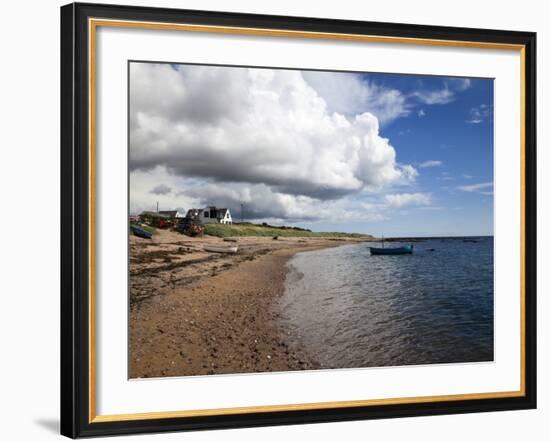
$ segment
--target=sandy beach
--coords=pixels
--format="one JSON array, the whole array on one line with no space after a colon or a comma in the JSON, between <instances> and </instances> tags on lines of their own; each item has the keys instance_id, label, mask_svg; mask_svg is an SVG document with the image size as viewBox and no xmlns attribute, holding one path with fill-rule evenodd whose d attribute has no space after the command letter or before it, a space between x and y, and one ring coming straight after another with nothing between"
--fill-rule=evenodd
<instances>
[{"instance_id":1,"label":"sandy beach","mask_svg":"<svg viewBox=\"0 0 550 442\"><path fill-rule=\"evenodd\" d=\"M237 254L222 254L203 251L205 245L229 246L236 244L216 237L191 238L172 231L160 230L151 240L130 236L130 361L129 374L131 378L300 370L316 368L319 364L310 357L297 340L279 325L277 318L279 314L274 306L275 301L283 294L288 259L298 252L336 246L358 241L353 239L311 238L294 238L244 237L238 239L239 250Z\"/></svg>"}]
</instances>

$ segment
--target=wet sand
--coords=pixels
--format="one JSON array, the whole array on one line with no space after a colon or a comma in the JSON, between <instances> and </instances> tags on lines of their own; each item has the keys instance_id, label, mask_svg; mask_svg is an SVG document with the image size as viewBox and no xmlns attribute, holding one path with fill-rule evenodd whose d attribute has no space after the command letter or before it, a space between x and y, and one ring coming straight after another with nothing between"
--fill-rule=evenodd
<instances>
[{"instance_id":1,"label":"wet sand","mask_svg":"<svg viewBox=\"0 0 550 442\"><path fill-rule=\"evenodd\" d=\"M214 237L192 238L173 232L161 230L150 240L130 236L130 314L129 321L130 355L129 374L131 378L300 370L318 368L318 363L310 357L297 340L280 326L275 301L283 293L288 259L297 252L336 246L358 241L353 239L307 238L279 238L247 237L238 239L239 250L237 254L221 254L202 251L204 245L232 246L236 244Z\"/></svg>"}]
</instances>

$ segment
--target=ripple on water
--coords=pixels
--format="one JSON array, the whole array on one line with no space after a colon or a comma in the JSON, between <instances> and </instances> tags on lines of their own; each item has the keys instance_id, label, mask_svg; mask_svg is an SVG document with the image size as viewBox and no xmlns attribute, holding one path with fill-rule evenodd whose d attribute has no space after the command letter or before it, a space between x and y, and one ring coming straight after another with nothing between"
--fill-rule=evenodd
<instances>
[{"instance_id":1,"label":"ripple on water","mask_svg":"<svg viewBox=\"0 0 550 442\"><path fill-rule=\"evenodd\" d=\"M488 361L493 360L493 237L483 237L476 243L464 243L462 239L424 241L415 244L415 254L404 256L371 256L366 243L297 254L289 263L285 294L280 300L281 318L284 327L294 334L323 367L335 368Z\"/></svg>"}]
</instances>

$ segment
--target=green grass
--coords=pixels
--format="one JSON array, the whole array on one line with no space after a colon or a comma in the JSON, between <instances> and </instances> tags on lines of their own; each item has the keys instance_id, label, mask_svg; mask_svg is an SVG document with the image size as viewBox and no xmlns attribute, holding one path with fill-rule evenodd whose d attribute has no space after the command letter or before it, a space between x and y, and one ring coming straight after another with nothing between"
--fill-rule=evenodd
<instances>
[{"instance_id":1,"label":"green grass","mask_svg":"<svg viewBox=\"0 0 550 442\"><path fill-rule=\"evenodd\" d=\"M272 237L278 236L281 237L314 237L347 238L369 238L369 235L354 233L332 232L313 232L309 230L289 227L281 227L266 225L261 225L249 223L241 223L232 225L216 224L205 224L205 234L220 237L244 237L249 236Z\"/></svg>"}]
</instances>

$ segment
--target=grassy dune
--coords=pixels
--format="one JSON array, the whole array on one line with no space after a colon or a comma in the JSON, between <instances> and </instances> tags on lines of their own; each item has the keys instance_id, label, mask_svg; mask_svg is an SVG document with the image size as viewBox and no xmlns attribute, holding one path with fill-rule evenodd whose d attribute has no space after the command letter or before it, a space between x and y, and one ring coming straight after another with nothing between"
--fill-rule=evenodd
<instances>
[{"instance_id":1,"label":"grassy dune","mask_svg":"<svg viewBox=\"0 0 550 442\"><path fill-rule=\"evenodd\" d=\"M239 237L250 236L273 237L293 237L346 238L369 238L371 235L353 233L333 232L314 232L304 229L289 227L281 227L266 225L261 225L249 223L242 223L238 224L227 225L221 224L205 224L205 234L220 237Z\"/></svg>"}]
</instances>

